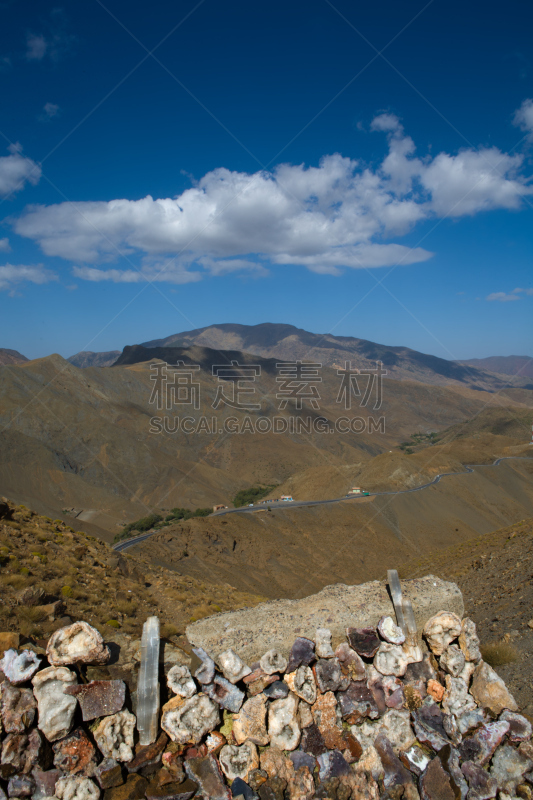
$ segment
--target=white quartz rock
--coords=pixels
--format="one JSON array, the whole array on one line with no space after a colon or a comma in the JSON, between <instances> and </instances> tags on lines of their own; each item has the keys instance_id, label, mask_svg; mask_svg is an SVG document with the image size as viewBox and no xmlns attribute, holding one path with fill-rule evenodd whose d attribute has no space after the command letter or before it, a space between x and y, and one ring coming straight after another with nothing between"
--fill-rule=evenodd
<instances>
[{"instance_id":1,"label":"white quartz rock","mask_svg":"<svg viewBox=\"0 0 533 800\"><path fill-rule=\"evenodd\" d=\"M72 776L74 777L64 777L59 779L56 784L55 791L55 796L60 800L97 800L100 796L100 790L94 781L89 778Z\"/></svg>"},{"instance_id":2,"label":"white quartz rock","mask_svg":"<svg viewBox=\"0 0 533 800\"><path fill-rule=\"evenodd\" d=\"M285 672L288 665L288 661L281 653L281 652L275 649L271 649L264 654L260 660L260 668L268 675Z\"/></svg>"},{"instance_id":3,"label":"white quartz rock","mask_svg":"<svg viewBox=\"0 0 533 800\"><path fill-rule=\"evenodd\" d=\"M443 709L446 714L451 714L457 717L461 717L466 713L475 709L477 705L473 698L469 693L467 683L461 678L455 678L446 674L446 689L443 697L442 704Z\"/></svg>"},{"instance_id":4,"label":"white quartz rock","mask_svg":"<svg viewBox=\"0 0 533 800\"><path fill-rule=\"evenodd\" d=\"M404 675L408 665L412 660L402 647L397 645L382 642L374 658L374 666L377 671L383 675L392 675L399 677Z\"/></svg>"},{"instance_id":5,"label":"white quartz rock","mask_svg":"<svg viewBox=\"0 0 533 800\"><path fill-rule=\"evenodd\" d=\"M259 768L259 760L257 748L253 742L248 741L240 746L232 745L226 745L221 749L218 757L222 771L230 781L240 778L246 782L249 771Z\"/></svg>"},{"instance_id":6,"label":"white quartz rock","mask_svg":"<svg viewBox=\"0 0 533 800\"><path fill-rule=\"evenodd\" d=\"M78 621L53 633L48 642L47 649L48 660L55 666L69 665L78 663L102 665L108 663L110 656L109 648L105 645L101 634L86 622Z\"/></svg>"},{"instance_id":7,"label":"white quartz rock","mask_svg":"<svg viewBox=\"0 0 533 800\"><path fill-rule=\"evenodd\" d=\"M111 758L116 760L125 762L130 761L133 757L134 732L136 721L135 716L126 709L116 714L103 718L93 732L94 738L100 750L103 754L105 758Z\"/></svg>"},{"instance_id":8,"label":"white quartz rock","mask_svg":"<svg viewBox=\"0 0 533 800\"><path fill-rule=\"evenodd\" d=\"M215 729L220 721L219 705L202 693L193 696L178 707L164 711L161 720L161 726L174 742L182 744L191 743L198 744L205 734Z\"/></svg>"},{"instance_id":9,"label":"white quartz rock","mask_svg":"<svg viewBox=\"0 0 533 800\"><path fill-rule=\"evenodd\" d=\"M30 680L38 669L41 662L41 658L31 650L25 649L19 654L13 649L6 650L3 658L0 662L0 669L12 684L18 684Z\"/></svg>"},{"instance_id":10,"label":"white quartz rock","mask_svg":"<svg viewBox=\"0 0 533 800\"><path fill-rule=\"evenodd\" d=\"M317 695L315 679L311 668L307 666L300 666L295 671L284 676L284 680L295 694L307 703L311 705L315 703Z\"/></svg>"},{"instance_id":11,"label":"white quartz rock","mask_svg":"<svg viewBox=\"0 0 533 800\"><path fill-rule=\"evenodd\" d=\"M187 666L174 665L169 671L167 675L167 685L174 694L187 699L193 696L197 691L196 685Z\"/></svg>"},{"instance_id":12,"label":"white quartz rock","mask_svg":"<svg viewBox=\"0 0 533 800\"><path fill-rule=\"evenodd\" d=\"M449 645L442 654L439 662L442 669L454 677L459 677L464 669L466 662L465 656L461 649L456 645Z\"/></svg>"},{"instance_id":13,"label":"white quartz rock","mask_svg":"<svg viewBox=\"0 0 533 800\"><path fill-rule=\"evenodd\" d=\"M316 630L315 645L316 643L315 651L318 658L334 658L334 652L331 645L332 635L330 630L326 628L319 628Z\"/></svg>"},{"instance_id":14,"label":"white quartz rock","mask_svg":"<svg viewBox=\"0 0 533 800\"><path fill-rule=\"evenodd\" d=\"M480 644L476 629L475 623L470 618L466 618L462 620L461 632L459 636L459 645L467 661L476 663L481 660Z\"/></svg>"},{"instance_id":15,"label":"white quartz rock","mask_svg":"<svg viewBox=\"0 0 533 800\"><path fill-rule=\"evenodd\" d=\"M380 757L373 745L369 745L363 752L360 758L353 767L356 774L361 774L370 773L375 781L377 781L384 777L384 768Z\"/></svg>"},{"instance_id":16,"label":"white quartz rock","mask_svg":"<svg viewBox=\"0 0 533 800\"><path fill-rule=\"evenodd\" d=\"M297 748L300 738L300 730L298 725L297 716L298 700L295 695L290 693L286 698L277 700L271 703L268 713L268 730L271 746L283 750L287 750L291 751Z\"/></svg>"},{"instance_id":17,"label":"white quartz rock","mask_svg":"<svg viewBox=\"0 0 533 800\"><path fill-rule=\"evenodd\" d=\"M76 698L64 693L64 689L77 683L76 674L65 667L49 667L35 674L32 682L34 687L33 691L38 703L38 727L49 741L55 741L64 737L70 730L77 703Z\"/></svg>"},{"instance_id":18,"label":"white quartz rock","mask_svg":"<svg viewBox=\"0 0 533 800\"><path fill-rule=\"evenodd\" d=\"M391 644L399 645L405 643L405 635L401 628L395 624L391 616L385 616L380 619L377 628L379 633L385 641Z\"/></svg>"},{"instance_id":19,"label":"white quartz rock","mask_svg":"<svg viewBox=\"0 0 533 800\"><path fill-rule=\"evenodd\" d=\"M373 722L364 721L361 725L355 725L351 727L351 731L358 739L364 751L373 746L376 738L379 734L384 734L390 741L396 754L400 752L408 749L412 746L416 739L410 723L410 714L408 710L391 709L381 718Z\"/></svg>"},{"instance_id":20,"label":"white quartz rock","mask_svg":"<svg viewBox=\"0 0 533 800\"><path fill-rule=\"evenodd\" d=\"M424 627L424 634L433 653L438 656L442 655L447 646L458 637L462 629L461 620L455 613L442 611L429 619Z\"/></svg>"},{"instance_id":21,"label":"white quartz rock","mask_svg":"<svg viewBox=\"0 0 533 800\"><path fill-rule=\"evenodd\" d=\"M231 648L219 655L218 662L226 679L235 684L245 676L250 674L251 670Z\"/></svg>"}]
</instances>

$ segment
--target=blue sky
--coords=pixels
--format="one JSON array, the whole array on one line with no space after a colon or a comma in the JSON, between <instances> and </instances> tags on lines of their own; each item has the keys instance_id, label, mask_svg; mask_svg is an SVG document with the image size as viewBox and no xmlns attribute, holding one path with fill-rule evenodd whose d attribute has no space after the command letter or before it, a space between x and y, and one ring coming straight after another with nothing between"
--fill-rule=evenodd
<instances>
[{"instance_id":1,"label":"blue sky","mask_svg":"<svg viewBox=\"0 0 533 800\"><path fill-rule=\"evenodd\" d=\"M287 322L312 331L350 335L454 358L532 353L533 59L530 37L532 10L512 0L501 15L480 2L316 2L270 3L158 2L149 6L116 0L51 3L0 0L0 344L36 358L57 351L66 357L80 350L106 350L218 322Z\"/></svg>"}]
</instances>

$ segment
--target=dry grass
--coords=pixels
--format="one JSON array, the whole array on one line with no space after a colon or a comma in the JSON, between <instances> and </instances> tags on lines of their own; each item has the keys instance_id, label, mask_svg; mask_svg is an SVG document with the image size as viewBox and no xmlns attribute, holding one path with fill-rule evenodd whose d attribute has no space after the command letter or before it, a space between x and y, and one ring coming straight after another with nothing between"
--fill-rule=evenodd
<instances>
[{"instance_id":1,"label":"dry grass","mask_svg":"<svg viewBox=\"0 0 533 800\"><path fill-rule=\"evenodd\" d=\"M515 646L508 642L502 641L480 646L483 660L493 667L508 664L517 661L519 657L519 652Z\"/></svg>"}]
</instances>

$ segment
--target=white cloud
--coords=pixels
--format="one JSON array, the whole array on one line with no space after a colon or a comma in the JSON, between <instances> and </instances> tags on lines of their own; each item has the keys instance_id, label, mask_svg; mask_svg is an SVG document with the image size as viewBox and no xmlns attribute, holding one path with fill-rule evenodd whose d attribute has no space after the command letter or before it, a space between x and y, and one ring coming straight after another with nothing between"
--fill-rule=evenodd
<instances>
[{"instance_id":1,"label":"white cloud","mask_svg":"<svg viewBox=\"0 0 533 800\"><path fill-rule=\"evenodd\" d=\"M9 147L10 155L8 156L0 157L0 196L7 195L23 188L24 184L28 182L34 185L37 184L41 176L41 167L30 159L21 155L21 147L18 143Z\"/></svg>"},{"instance_id":2,"label":"white cloud","mask_svg":"<svg viewBox=\"0 0 533 800\"><path fill-rule=\"evenodd\" d=\"M115 269L100 269L84 266L76 266L71 270L74 276L83 280L94 282L131 283L152 282L164 282L176 284L182 284L199 281L202 277L201 273L188 271L179 265L165 268L164 264L159 266L145 267L138 271L134 269L123 270Z\"/></svg>"},{"instance_id":3,"label":"white cloud","mask_svg":"<svg viewBox=\"0 0 533 800\"><path fill-rule=\"evenodd\" d=\"M324 156L318 166L280 164L273 172L241 173L219 168L207 173L198 183L175 198L81 202L29 207L14 223L16 233L37 241L47 255L89 263L115 260L118 255L135 254L153 260L173 255L177 271L157 279L184 282L191 264L215 274L242 269L260 272L268 263L301 265L319 273L338 274L341 268L370 268L423 262L433 255L423 248L410 248L392 239L405 235L418 222L427 218L460 217L495 209L517 209L533 189L523 174L523 156L506 154L495 148L465 149L456 154L440 153L434 157L418 158L413 140L406 135L396 115L382 113L373 120L371 129L387 133L388 153L375 169L339 154ZM84 279L132 281L144 280L133 271L95 270Z\"/></svg>"},{"instance_id":4,"label":"white cloud","mask_svg":"<svg viewBox=\"0 0 533 800\"><path fill-rule=\"evenodd\" d=\"M0 267L0 290L14 290L20 283L27 282L41 285L57 279L57 275L53 272L44 268L42 264L32 265L13 265L8 263Z\"/></svg>"},{"instance_id":5,"label":"white cloud","mask_svg":"<svg viewBox=\"0 0 533 800\"><path fill-rule=\"evenodd\" d=\"M30 33L27 37L26 43L27 47L26 52L26 58L31 61L35 60L39 61L43 59L48 49L48 43L46 39L43 35L37 35Z\"/></svg>"},{"instance_id":6,"label":"white cloud","mask_svg":"<svg viewBox=\"0 0 533 800\"><path fill-rule=\"evenodd\" d=\"M47 121L53 118L58 115L60 109L58 105L53 103L47 102L43 108L43 112L39 118L42 121Z\"/></svg>"},{"instance_id":7,"label":"white cloud","mask_svg":"<svg viewBox=\"0 0 533 800\"><path fill-rule=\"evenodd\" d=\"M5 238L0 239L0 252L9 252L11 249L9 244L9 240L7 237L3 237Z\"/></svg>"},{"instance_id":8,"label":"white cloud","mask_svg":"<svg viewBox=\"0 0 533 800\"><path fill-rule=\"evenodd\" d=\"M533 139L533 99L525 99L519 109L514 113L513 124L520 128L522 130L528 133L528 138L531 142Z\"/></svg>"},{"instance_id":9,"label":"white cloud","mask_svg":"<svg viewBox=\"0 0 533 800\"><path fill-rule=\"evenodd\" d=\"M490 301L507 302L516 301L520 299L516 293L495 292L490 294L486 297L486 301Z\"/></svg>"},{"instance_id":10,"label":"white cloud","mask_svg":"<svg viewBox=\"0 0 533 800\"><path fill-rule=\"evenodd\" d=\"M533 294L533 288L515 288L512 293L518 294L522 293L528 296L532 296Z\"/></svg>"}]
</instances>

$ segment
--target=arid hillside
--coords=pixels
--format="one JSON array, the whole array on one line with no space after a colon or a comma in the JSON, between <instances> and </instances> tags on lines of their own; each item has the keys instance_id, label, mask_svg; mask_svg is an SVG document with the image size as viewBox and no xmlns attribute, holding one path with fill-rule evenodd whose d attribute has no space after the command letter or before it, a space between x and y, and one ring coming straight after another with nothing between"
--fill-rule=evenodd
<instances>
[{"instance_id":1,"label":"arid hillside","mask_svg":"<svg viewBox=\"0 0 533 800\"><path fill-rule=\"evenodd\" d=\"M490 658L523 710L533 718L533 520L529 518L499 530L408 561L400 569L401 578L413 578L431 573L458 583L463 593L465 605L465 613L475 621L481 640L485 646L485 658Z\"/></svg>"},{"instance_id":2,"label":"arid hillside","mask_svg":"<svg viewBox=\"0 0 533 800\"><path fill-rule=\"evenodd\" d=\"M507 461L496 467L480 467L472 474L451 476L422 491L349 500L327 505L279 508L196 519L172 525L128 550L187 575L213 580L216 574L240 588L273 597L301 597L337 582L353 584L383 577L388 569L415 557L463 542L533 515L533 458L520 461Z\"/></svg>"},{"instance_id":3,"label":"arid hillside","mask_svg":"<svg viewBox=\"0 0 533 800\"><path fill-rule=\"evenodd\" d=\"M8 349L4 348L0 348L0 366L7 365L23 364L29 360L23 355L16 350Z\"/></svg>"},{"instance_id":4,"label":"arid hillside","mask_svg":"<svg viewBox=\"0 0 533 800\"><path fill-rule=\"evenodd\" d=\"M204 348L163 348L149 350L139 347L125 349L119 365L106 369L94 368L79 369L57 355L15 366L0 367L0 492L49 516L73 519L88 531L112 538L121 525L157 509L206 507L218 502L229 504L237 491L255 484L282 484L291 476L309 469L325 469L364 464L372 457L392 449L415 431L438 431L479 414L487 404L524 410L532 392L516 389L498 394L384 379L383 402L379 411L373 412L374 397L362 408L360 395L349 412L337 401L340 379L335 368L323 367L319 407L281 408L276 361L236 351L222 353ZM162 411L150 401L154 388L150 366L163 356L170 363L198 366L200 405L194 412L194 421L204 417L215 432L188 432L174 426L175 417L189 416L192 409L175 402ZM261 409L250 411L220 405L216 408L217 391L228 393L228 385L211 374L215 364L228 365L232 361L262 367L256 395ZM237 420L237 431L247 417L255 424L260 420L297 418L322 424L321 430L282 433L224 432L224 421L230 416ZM334 431L336 420L345 415L363 419L363 433ZM172 424L166 429L151 429L152 416L167 416ZM385 417L384 430L368 431L368 417Z\"/></svg>"},{"instance_id":5,"label":"arid hillside","mask_svg":"<svg viewBox=\"0 0 533 800\"><path fill-rule=\"evenodd\" d=\"M196 345L219 350L240 350L280 360L290 360L301 359L320 362L325 365L344 367L345 361L351 361L353 367L368 369L374 367L376 360L381 360L387 369L391 378L402 380L414 380L436 385L458 384L477 389L498 390L509 384L520 385L528 383L527 379L517 377L513 379L494 374L481 364L474 367L440 358L400 346L389 346L353 337L335 336L329 333L317 334L285 324L264 323L252 326L224 323L175 334L165 338L144 342L144 347L180 347Z\"/></svg>"},{"instance_id":6,"label":"arid hillside","mask_svg":"<svg viewBox=\"0 0 533 800\"><path fill-rule=\"evenodd\" d=\"M480 369L486 370L503 375L515 376L533 379L533 358L529 356L493 356L485 358L464 360L456 363L473 366Z\"/></svg>"}]
</instances>

